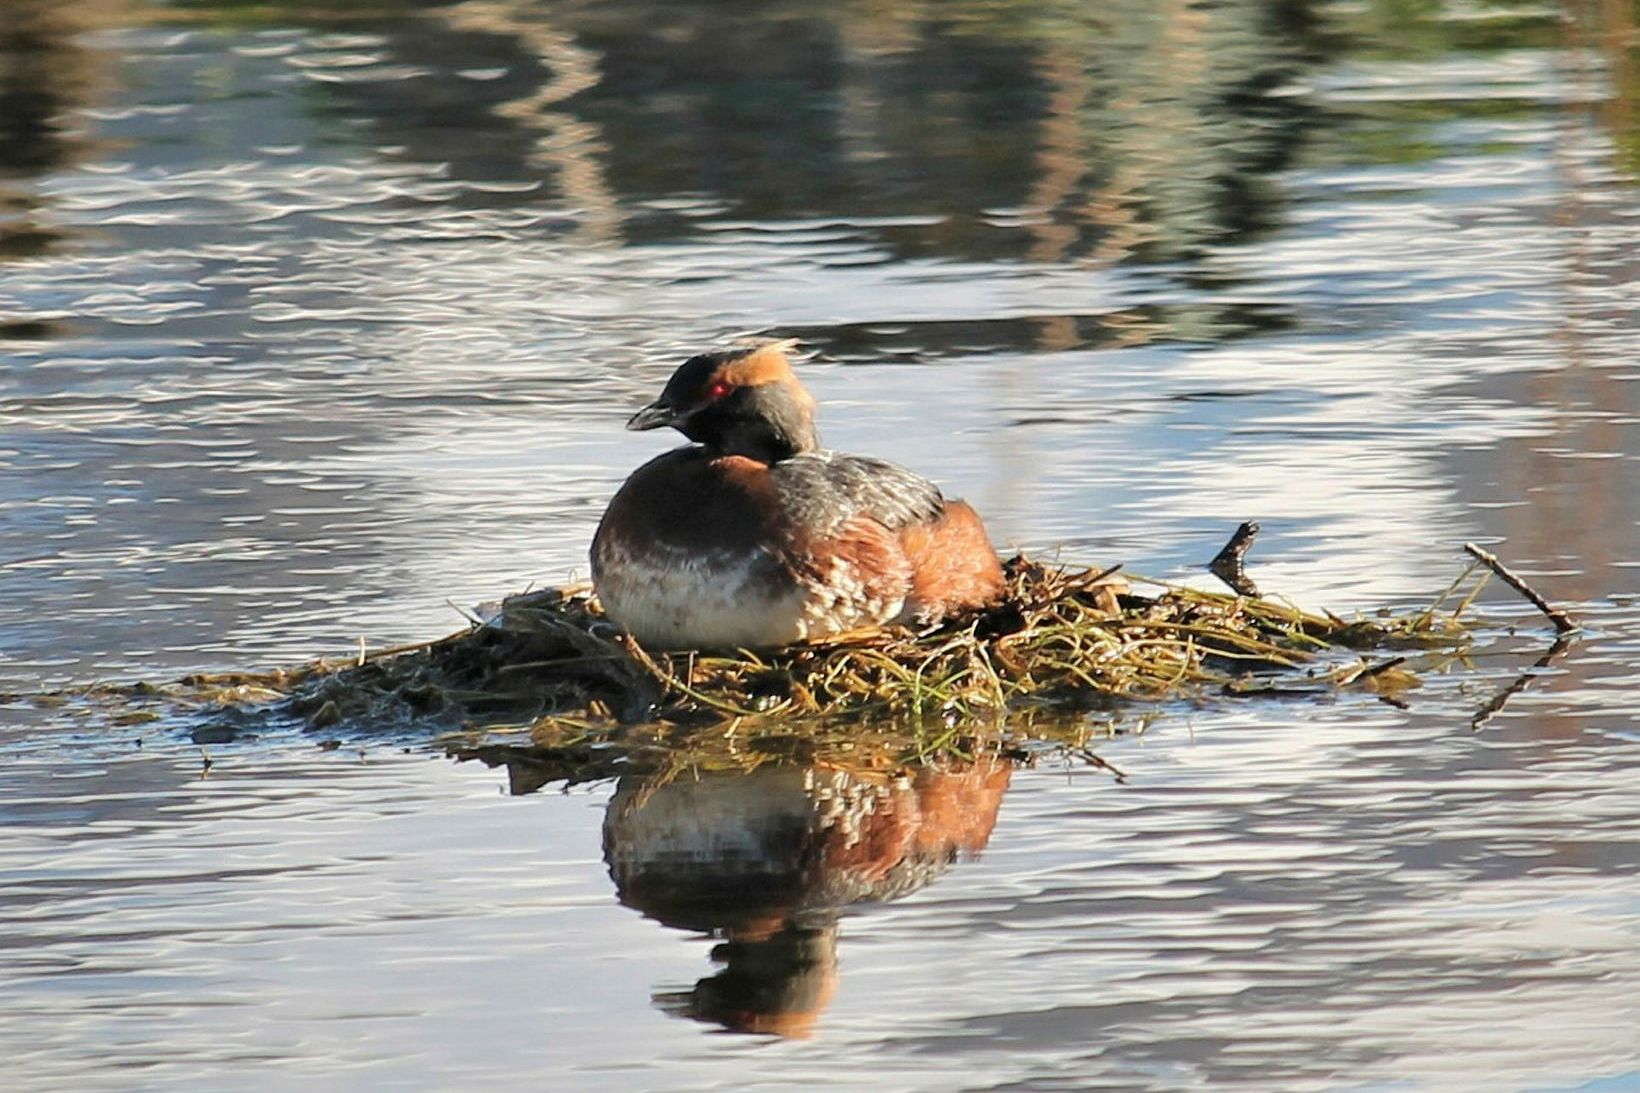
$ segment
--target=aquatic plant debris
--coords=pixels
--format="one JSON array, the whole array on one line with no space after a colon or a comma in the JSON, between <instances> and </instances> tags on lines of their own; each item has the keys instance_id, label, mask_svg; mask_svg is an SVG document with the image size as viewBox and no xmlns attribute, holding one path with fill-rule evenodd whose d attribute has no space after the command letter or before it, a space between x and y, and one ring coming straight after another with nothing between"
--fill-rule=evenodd
<instances>
[{"instance_id":1,"label":"aquatic plant debris","mask_svg":"<svg viewBox=\"0 0 1640 1093\"><path fill-rule=\"evenodd\" d=\"M1252 696L1319 699L1354 690L1400 706L1425 670L1463 661L1475 637L1463 617L1500 561L1483 551L1433 603L1419 610L1350 620L1304 611L1274 598L1213 592L1099 570L1047 565L1019 555L1005 564L1008 596L993 609L933 630L869 629L773 651L732 650L650 653L606 620L588 586L527 592L479 609L468 628L434 641L376 650L272 672L195 675L170 684L83 688L76 694L184 702L211 714L192 736L200 745L229 742L264 718L296 719L312 732L363 732L418 726L448 734L471 756L521 737L529 742L535 762L567 781L640 769L662 772L681 762L760 763L776 756L847 752L850 766L889 766L910 758L973 753L982 738L1010 748L1039 724L1056 726L1058 744L1077 750L1095 711L1107 724L1165 702ZM1240 562L1258 526L1245 523L1231 540L1236 562L1228 576L1249 585ZM1569 618L1543 601L1539 605L1563 633Z\"/></svg>"}]
</instances>

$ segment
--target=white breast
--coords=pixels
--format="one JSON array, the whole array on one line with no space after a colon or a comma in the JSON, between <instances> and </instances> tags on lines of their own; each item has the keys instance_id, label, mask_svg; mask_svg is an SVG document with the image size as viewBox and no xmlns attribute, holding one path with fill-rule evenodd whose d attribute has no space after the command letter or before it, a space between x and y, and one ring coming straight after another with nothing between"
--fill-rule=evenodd
<instances>
[{"instance_id":1,"label":"white breast","mask_svg":"<svg viewBox=\"0 0 1640 1093\"><path fill-rule=\"evenodd\" d=\"M785 645L895 619L904 601L870 596L853 566L834 558L830 570L818 581L782 580L776 561L769 553L701 554L650 545L642 552L628 552L611 542L600 543L597 591L607 615L646 647L660 649L703 647L765 647Z\"/></svg>"},{"instance_id":2,"label":"white breast","mask_svg":"<svg viewBox=\"0 0 1640 1093\"><path fill-rule=\"evenodd\" d=\"M802 640L806 635L803 619L803 593L796 586L774 587L768 577L770 560L756 555L698 554L649 546L642 554L628 553L612 543L604 543L596 589L607 615L646 647L662 649L714 646L744 647L780 645Z\"/></svg>"}]
</instances>

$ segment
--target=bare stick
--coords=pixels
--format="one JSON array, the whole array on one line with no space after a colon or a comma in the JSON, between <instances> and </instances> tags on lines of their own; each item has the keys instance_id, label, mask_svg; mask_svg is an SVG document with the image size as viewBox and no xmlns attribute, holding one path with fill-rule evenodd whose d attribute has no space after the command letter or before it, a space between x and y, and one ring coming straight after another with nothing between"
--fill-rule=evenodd
<instances>
[{"instance_id":1,"label":"bare stick","mask_svg":"<svg viewBox=\"0 0 1640 1093\"><path fill-rule=\"evenodd\" d=\"M1108 762L1088 748L1084 747L1079 749L1074 753L1090 765L1110 772L1118 782L1125 783L1128 776L1124 772Z\"/></svg>"},{"instance_id":2,"label":"bare stick","mask_svg":"<svg viewBox=\"0 0 1640 1093\"><path fill-rule=\"evenodd\" d=\"M1549 618L1560 634L1580 629L1578 625L1566 612L1554 607L1520 577L1504 565L1496 556L1471 542L1466 542L1463 547L1466 552L1484 564Z\"/></svg>"},{"instance_id":3,"label":"bare stick","mask_svg":"<svg viewBox=\"0 0 1640 1093\"><path fill-rule=\"evenodd\" d=\"M1230 587L1239 595L1257 598L1261 595L1256 584L1245 574L1243 559L1260 529L1256 521L1243 522L1207 567L1210 572Z\"/></svg>"}]
</instances>

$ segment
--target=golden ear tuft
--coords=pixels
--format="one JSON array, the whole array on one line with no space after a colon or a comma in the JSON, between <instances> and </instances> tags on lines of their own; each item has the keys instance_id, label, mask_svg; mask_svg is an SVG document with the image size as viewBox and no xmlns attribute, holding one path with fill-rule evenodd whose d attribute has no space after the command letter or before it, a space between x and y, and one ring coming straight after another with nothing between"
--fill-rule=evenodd
<instances>
[{"instance_id":1,"label":"golden ear tuft","mask_svg":"<svg viewBox=\"0 0 1640 1093\"><path fill-rule=\"evenodd\" d=\"M799 344L797 339L749 339L736 343L737 348L744 348L744 355L724 367L720 373L723 378L739 386L755 386L771 383L795 380L787 354Z\"/></svg>"},{"instance_id":2,"label":"golden ear tuft","mask_svg":"<svg viewBox=\"0 0 1640 1093\"><path fill-rule=\"evenodd\" d=\"M775 352L787 355L797 350L802 343L796 338L786 338L782 339L754 336L752 337L738 338L731 343L734 349L745 351L750 355L765 352Z\"/></svg>"}]
</instances>

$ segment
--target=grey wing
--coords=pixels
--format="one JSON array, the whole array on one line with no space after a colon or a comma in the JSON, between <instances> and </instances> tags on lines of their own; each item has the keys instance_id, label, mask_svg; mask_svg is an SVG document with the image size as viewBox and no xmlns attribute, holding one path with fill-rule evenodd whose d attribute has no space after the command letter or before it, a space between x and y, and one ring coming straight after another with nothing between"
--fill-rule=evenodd
<instances>
[{"instance_id":1,"label":"grey wing","mask_svg":"<svg viewBox=\"0 0 1640 1093\"><path fill-rule=\"evenodd\" d=\"M867 515L892 530L933 520L944 511L944 499L937 485L912 471L878 459L821 451L801 454L775 464L771 472L777 479L777 495L782 498L786 516L799 526L825 531L835 530L858 515Z\"/></svg>"}]
</instances>

